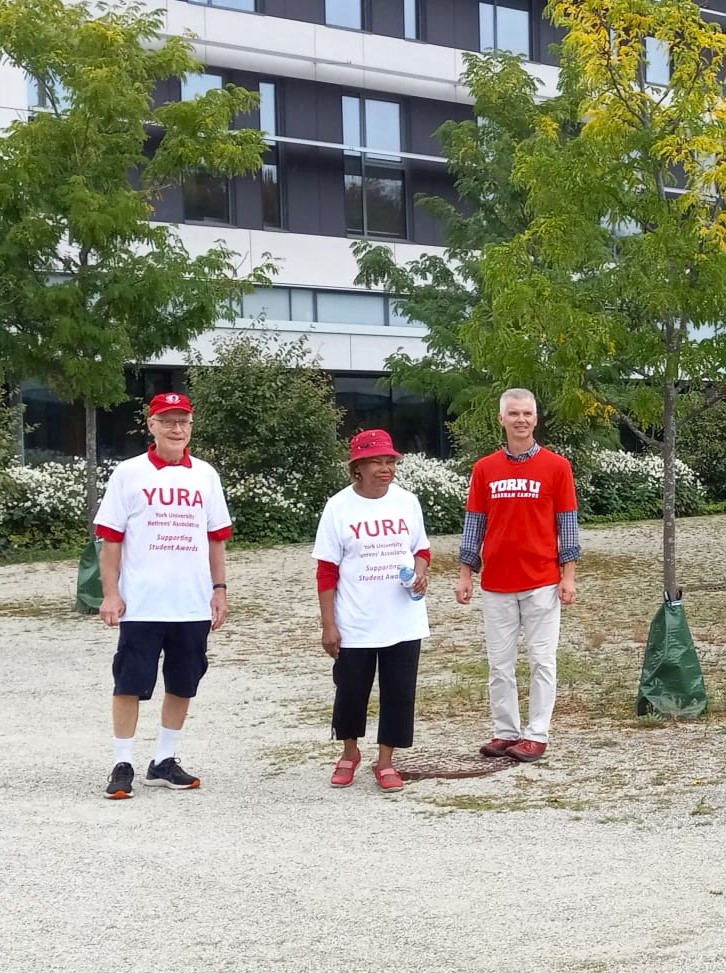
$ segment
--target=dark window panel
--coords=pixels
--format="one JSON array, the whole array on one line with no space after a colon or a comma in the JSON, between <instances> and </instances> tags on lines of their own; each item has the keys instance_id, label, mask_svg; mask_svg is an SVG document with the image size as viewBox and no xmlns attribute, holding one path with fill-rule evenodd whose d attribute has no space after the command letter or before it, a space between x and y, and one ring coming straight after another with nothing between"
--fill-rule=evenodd
<instances>
[{"instance_id":1,"label":"dark window panel","mask_svg":"<svg viewBox=\"0 0 726 973\"><path fill-rule=\"evenodd\" d=\"M558 60L554 52L550 50L551 46L562 42L565 33L562 28L555 28L548 19L544 18L544 0L536 0L533 6L533 60L537 62L557 66Z\"/></svg>"},{"instance_id":2,"label":"dark window panel","mask_svg":"<svg viewBox=\"0 0 726 973\"><path fill-rule=\"evenodd\" d=\"M275 149L271 154L275 161L265 163L261 170L263 225L270 228L280 228L282 224L281 217L280 180L279 167L277 163L277 153Z\"/></svg>"},{"instance_id":3,"label":"dark window panel","mask_svg":"<svg viewBox=\"0 0 726 973\"><path fill-rule=\"evenodd\" d=\"M404 172L366 165L365 185L364 189L365 197L366 232L371 235L402 238L406 237L406 213L404 179Z\"/></svg>"},{"instance_id":4,"label":"dark window panel","mask_svg":"<svg viewBox=\"0 0 726 973\"><path fill-rule=\"evenodd\" d=\"M185 221L221 224L229 224L230 217L229 185L227 180L216 177L204 172L197 172L187 177L184 181L182 189L183 195L184 217Z\"/></svg>"},{"instance_id":5,"label":"dark window panel","mask_svg":"<svg viewBox=\"0 0 726 973\"><path fill-rule=\"evenodd\" d=\"M382 376L378 374L358 376L337 375L334 380L336 404L346 409L343 424L343 432L347 437L364 428L379 428L390 429L391 417L391 399L389 390L378 388L378 381Z\"/></svg>"},{"instance_id":6,"label":"dark window panel","mask_svg":"<svg viewBox=\"0 0 726 973\"><path fill-rule=\"evenodd\" d=\"M404 34L404 0L368 0L369 8L370 22L365 24L365 28L378 35L402 38Z\"/></svg>"},{"instance_id":7,"label":"dark window panel","mask_svg":"<svg viewBox=\"0 0 726 973\"><path fill-rule=\"evenodd\" d=\"M346 231L350 233L362 235L364 231L363 190L363 178L361 172L361 159L357 156L345 156L345 177L344 175Z\"/></svg>"},{"instance_id":8,"label":"dark window panel","mask_svg":"<svg viewBox=\"0 0 726 973\"><path fill-rule=\"evenodd\" d=\"M273 228L280 228L282 224L281 185L281 149L277 143L271 142L260 174L262 191L262 208L263 226ZM260 103L260 129L269 135L275 136L280 132L277 84L263 80L259 85Z\"/></svg>"},{"instance_id":9,"label":"dark window panel","mask_svg":"<svg viewBox=\"0 0 726 973\"><path fill-rule=\"evenodd\" d=\"M444 166L431 163L418 162L407 170L407 189L409 198L415 200L421 195L425 197L441 197L459 209L461 205L450 175ZM441 221L429 214L422 206L414 203L411 213L411 224L410 237L418 243L425 246L445 246L444 231Z\"/></svg>"},{"instance_id":10,"label":"dark window panel","mask_svg":"<svg viewBox=\"0 0 726 973\"><path fill-rule=\"evenodd\" d=\"M270 16L280 17L297 20L303 22L324 24L325 0L264 0L264 13Z\"/></svg>"}]
</instances>

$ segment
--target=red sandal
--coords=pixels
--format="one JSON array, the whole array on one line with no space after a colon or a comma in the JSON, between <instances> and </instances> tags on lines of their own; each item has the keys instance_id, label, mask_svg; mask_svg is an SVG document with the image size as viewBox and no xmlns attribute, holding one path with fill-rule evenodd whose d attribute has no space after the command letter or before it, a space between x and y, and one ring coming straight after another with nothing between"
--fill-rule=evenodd
<instances>
[{"instance_id":1,"label":"red sandal","mask_svg":"<svg viewBox=\"0 0 726 973\"><path fill-rule=\"evenodd\" d=\"M376 766L374 769L375 776L381 789L385 791L401 791L404 787L404 783L398 771L393 767L380 769Z\"/></svg>"},{"instance_id":2,"label":"red sandal","mask_svg":"<svg viewBox=\"0 0 726 973\"><path fill-rule=\"evenodd\" d=\"M353 760L342 758L337 762L330 781L330 786L340 788L349 786L353 783L355 772L361 761L361 755L360 750L357 750L357 757Z\"/></svg>"}]
</instances>

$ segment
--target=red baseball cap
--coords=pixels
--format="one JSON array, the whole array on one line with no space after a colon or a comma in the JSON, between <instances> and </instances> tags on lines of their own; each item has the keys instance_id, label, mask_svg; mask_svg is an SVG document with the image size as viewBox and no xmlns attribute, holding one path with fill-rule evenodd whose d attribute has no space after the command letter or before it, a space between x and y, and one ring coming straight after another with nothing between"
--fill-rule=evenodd
<instances>
[{"instance_id":1,"label":"red baseball cap","mask_svg":"<svg viewBox=\"0 0 726 973\"><path fill-rule=\"evenodd\" d=\"M393 456L397 458L403 458L401 454L394 449L391 437L385 430L380 429L364 430L354 436L350 443L350 456L349 463L369 457L384 456Z\"/></svg>"},{"instance_id":2,"label":"red baseball cap","mask_svg":"<svg viewBox=\"0 0 726 973\"><path fill-rule=\"evenodd\" d=\"M159 394L153 397L149 405L149 417L154 416L168 411L177 410L183 411L191 414L194 411L191 402L187 396L177 393L171 392Z\"/></svg>"}]
</instances>

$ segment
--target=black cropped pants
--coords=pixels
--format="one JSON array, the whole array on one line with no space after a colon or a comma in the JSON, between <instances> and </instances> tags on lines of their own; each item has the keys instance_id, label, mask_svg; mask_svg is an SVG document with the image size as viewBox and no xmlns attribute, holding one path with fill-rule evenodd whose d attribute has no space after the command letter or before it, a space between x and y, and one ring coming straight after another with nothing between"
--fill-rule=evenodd
<instances>
[{"instance_id":1,"label":"black cropped pants","mask_svg":"<svg viewBox=\"0 0 726 973\"><path fill-rule=\"evenodd\" d=\"M365 737L368 705L377 667L378 671L380 698L380 708L377 743L395 748L411 748L413 739L416 686L421 639L402 642L384 648L342 648L333 668L333 679L336 689L333 711L333 732L337 740Z\"/></svg>"}]
</instances>

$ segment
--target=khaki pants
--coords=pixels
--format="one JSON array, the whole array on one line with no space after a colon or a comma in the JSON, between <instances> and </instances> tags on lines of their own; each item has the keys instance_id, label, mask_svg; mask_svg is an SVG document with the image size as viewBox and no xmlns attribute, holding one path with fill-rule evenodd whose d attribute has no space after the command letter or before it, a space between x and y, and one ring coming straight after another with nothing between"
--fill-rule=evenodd
<instances>
[{"instance_id":1,"label":"khaki pants","mask_svg":"<svg viewBox=\"0 0 726 973\"><path fill-rule=\"evenodd\" d=\"M515 593L483 592L483 606L486 647L489 666L489 682L490 702L496 738L521 738L546 743L556 695L556 656L559 639L561 607L557 584ZM525 634L530 671L529 704L529 721L522 732L515 671L520 630Z\"/></svg>"}]
</instances>

